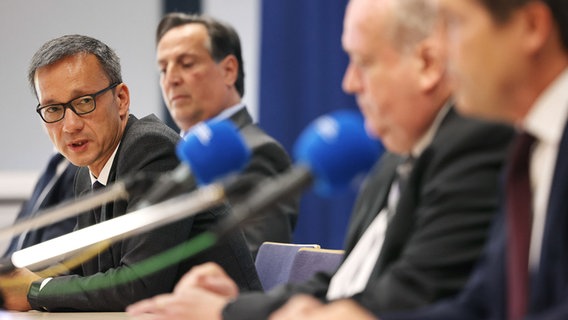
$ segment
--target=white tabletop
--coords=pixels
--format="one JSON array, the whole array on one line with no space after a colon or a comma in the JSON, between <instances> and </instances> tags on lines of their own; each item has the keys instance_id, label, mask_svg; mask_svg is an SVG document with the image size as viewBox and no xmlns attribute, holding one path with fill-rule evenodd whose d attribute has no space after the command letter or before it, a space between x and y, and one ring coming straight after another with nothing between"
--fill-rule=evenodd
<instances>
[{"instance_id":1,"label":"white tabletop","mask_svg":"<svg viewBox=\"0 0 568 320\"><path fill-rule=\"evenodd\" d=\"M62 319L84 320L98 320L102 319L109 320L126 320L130 319L126 313L122 312L65 312L61 313L55 312L40 312L36 311L24 312L0 311L0 320L26 320L47 319L58 320Z\"/></svg>"}]
</instances>

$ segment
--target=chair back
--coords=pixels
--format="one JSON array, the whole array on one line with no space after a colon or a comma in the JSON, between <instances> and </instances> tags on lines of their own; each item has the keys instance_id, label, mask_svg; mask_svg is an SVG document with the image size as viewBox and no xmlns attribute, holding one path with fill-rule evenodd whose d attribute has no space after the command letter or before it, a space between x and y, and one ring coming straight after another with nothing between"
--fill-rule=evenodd
<instances>
[{"instance_id":1,"label":"chair back","mask_svg":"<svg viewBox=\"0 0 568 320\"><path fill-rule=\"evenodd\" d=\"M294 259L295 254L302 248L319 248L319 245L315 244L295 244L272 242L263 242L259 248L255 262L256 269L261 283L265 292L280 284L287 283L289 276L290 268Z\"/></svg>"},{"instance_id":2,"label":"chair back","mask_svg":"<svg viewBox=\"0 0 568 320\"><path fill-rule=\"evenodd\" d=\"M335 250L315 248L301 248L296 254L291 266L288 282L295 283L299 283L304 282L309 279L318 272L334 272L339 266L343 260L344 252L343 250Z\"/></svg>"}]
</instances>

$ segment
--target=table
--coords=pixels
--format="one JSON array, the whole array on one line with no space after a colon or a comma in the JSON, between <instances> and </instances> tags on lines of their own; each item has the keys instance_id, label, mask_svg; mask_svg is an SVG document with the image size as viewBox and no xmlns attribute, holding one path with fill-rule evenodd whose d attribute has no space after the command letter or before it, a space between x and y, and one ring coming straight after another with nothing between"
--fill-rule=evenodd
<instances>
[{"instance_id":1,"label":"table","mask_svg":"<svg viewBox=\"0 0 568 320\"><path fill-rule=\"evenodd\" d=\"M56 312L40 312L36 311L24 312L0 311L0 320L35 320L39 319L52 320L124 320L133 319L123 312L64 312L60 313Z\"/></svg>"}]
</instances>

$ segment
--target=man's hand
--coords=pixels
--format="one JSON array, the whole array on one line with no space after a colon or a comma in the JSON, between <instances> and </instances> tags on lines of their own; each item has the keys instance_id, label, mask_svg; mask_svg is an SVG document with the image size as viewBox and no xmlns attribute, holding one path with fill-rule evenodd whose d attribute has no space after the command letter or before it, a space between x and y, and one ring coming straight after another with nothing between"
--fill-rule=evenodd
<instances>
[{"instance_id":1,"label":"man's hand","mask_svg":"<svg viewBox=\"0 0 568 320\"><path fill-rule=\"evenodd\" d=\"M31 285L31 283L42 278L27 269L17 269L9 274L4 275L0 275L0 290L1 290L4 302L4 308L8 310L23 311L32 310L27 298L27 295Z\"/></svg>"},{"instance_id":2,"label":"man's hand","mask_svg":"<svg viewBox=\"0 0 568 320\"><path fill-rule=\"evenodd\" d=\"M293 298L286 304L270 316L270 320L336 320L350 319L367 320L376 320L377 318L372 315L352 300L348 299L341 300L325 305L311 296L304 295L300 295Z\"/></svg>"},{"instance_id":3,"label":"man's hand","mask_svg":"<svg viewBox=\"0 0 568 320\"><path fill-rule=\"evenodd\" d=\"M130 306L126 310L130 316L136 319L171 320L182 320L201 319L222 320L221 314L223 309L227 302L227 300L221 296L211 292L199 288L187 289L182 293L163 294L141 301Z\"/></svg>"},{"instance_id":4,"label":"man's hand","mask_svg":"<svg viewBox=\"0 0 568 320\"><path fill-rule=\"evenodd\" d=\"M298 295L290 299L286 304L276 311L272 313L269 319L272 320L282 320L305 319L310 319L313 314L325 306L318 300L308 295Z\"/></svg>"},{"instance_id":5,"label":"man's hand","mask_svg":"<svg viewBox=\"0 0 568 320\"><path fill-rule=\"evenodd\" d=\"M237 297L239 293L238 287L235 282L231 279L219 265L210 262L194 267L180 279L174 290L175 293L183 293L184 291L196 288L201 288L221 296L227 299L233 299Z\"/></svg>"},{"instance_id":6,"label":"man's hand","mask_svg":"<svg viewBox=\"0 0 568 320\"><path fill-rule=\"evenodd\" d=\"M130 306L127 309L128 314L133 317L143 319L167 320L186 319L221 319L222 310L229 301L238 296L238 287L234 282L224 271L221 267L214 263L206 263L202 265L194 267L185 275L180 280L176 286L172 294L165 294L141 301Z\"/></svg>"}]
</instances>

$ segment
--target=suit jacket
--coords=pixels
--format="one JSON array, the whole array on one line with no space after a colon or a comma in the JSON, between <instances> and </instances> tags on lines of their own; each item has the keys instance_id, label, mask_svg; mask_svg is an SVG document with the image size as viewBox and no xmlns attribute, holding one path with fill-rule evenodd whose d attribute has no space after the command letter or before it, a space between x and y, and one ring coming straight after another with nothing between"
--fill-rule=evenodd
<instances>
[{"instance_id":1,"label":"suit jacket","mask_svg":"<svg viewBox=\"0 0 568 320\"><path fill-rule=\"evenodd\" d=\"M78 168L64 159L62 161L66 162L65 169L61 172L59 176L53 178L53 181L46 185L45 189L37 193L35 199L33 196L24 203L15 220L17 222L24 219L28 219L32 218L44 210L54 206L64 201L74 198L73 181ZM42 228L30 230L20 236L14 237L4 255L4 257L18 250L32 246L73 231L76 224L76 219L72 217ZM37 184L35 188L39 187Z\"/></svg>"},{"instance_id":2,"label":"suit jacket","mask_svg":"<svg viewBox=\"0 0 568 320\"><path fill-rule=\"evenodd\" d=\"M548 204L540 260L538 270L532 272L529 288L530 295L526 320L535 319L543 320L548 319L568 319L568 216L566 212L568 208L568 143L568 124L563 133L555 166ZM463 292L455 299L409 314L394 314L384 315L384 319L507 319L506 253L506 228L505 207L497 217L485 252Z\"/></svg>"},{"instance_id":3,"label":"suit jacket","mask_svg":"<svg viewBox=\"0 0 568 320\"><path fill-rule=\"evenodd\" d=\"M38 282L34 283L28 294L28 299L33 309L45 310L122 311L129 305L139 300L172 290L175 284L192 266L208 261L218 262L243 289L258 289L260 285L251 257L242 234L239 230L228 235L212 248L179 263L174 263L159 271L151 274L140 274L130 281L125 281L120 273L155 255L182 243L208 229L227 214L227 206L220 206L186 219L114 243L107 249L100 252L92 259L83 263L80 274L55 277L44 286L40 292ZM140 172L152 175L158 175L175 168L179 162L175 153L175 147L180 137L153 115L138 120L131 114L109 174L109 183ZM128 201L123 200L105 204L97 214L95 211L87 212L78 217L78 227L83 228L124 214L135 207L136 203L144 196L146 190L136 190L130 193ZM88 168L80 168L75 183L75 191L79 195L92 191ZM188 183L188 190L195 190L195 182Z\"/></svg>"},{"instance_id":4,"label":"suit jacket","mask_svg":"<svg viewBox=\"0 0 568 320\"><path fill-rule=\"evenodd\" d=\"M401 192L396 212L388 226L381 252L365 289L352 298L370 310L396 310L417 308L455 294L463 287L484 244L490 223L499 203L497 190L498 175L505 157L505 153L513 133L512 129L499 125L485 123L460 117L452 108L444 118L432 142L416 160L405 187ZM395 170L401 159L394 154L386 153L371 172L356 201L346 239L346 255L347 257L366 229L386 203L391 184L395 176ZM308 293L324 301L332 274L328 273L318 273L304 284L279 286L267 294L246 294L227 306L223 312L224 319L264 319L296 293Z\"/></svg>"},{"instance_id":5,"label":"suit jacket","mask_svg":"<svg viewBox=\"0 0 568 320\"><path fill-rule=\"evenodd\" d=\"M245 107L229 118L237 127L251 152L251 161L239 176L249 181L254 185L269 177L278 175L290 168L291 164L290 158L282 146L275 140L254 124L251 117ZM254 259L261 244L266 241L287 243L292 241L292 231L297 219L299 196L289 199L284 199L276 203L273 207L252 220L242 228L249 248Z\"/></svg>"}]
</instances>

